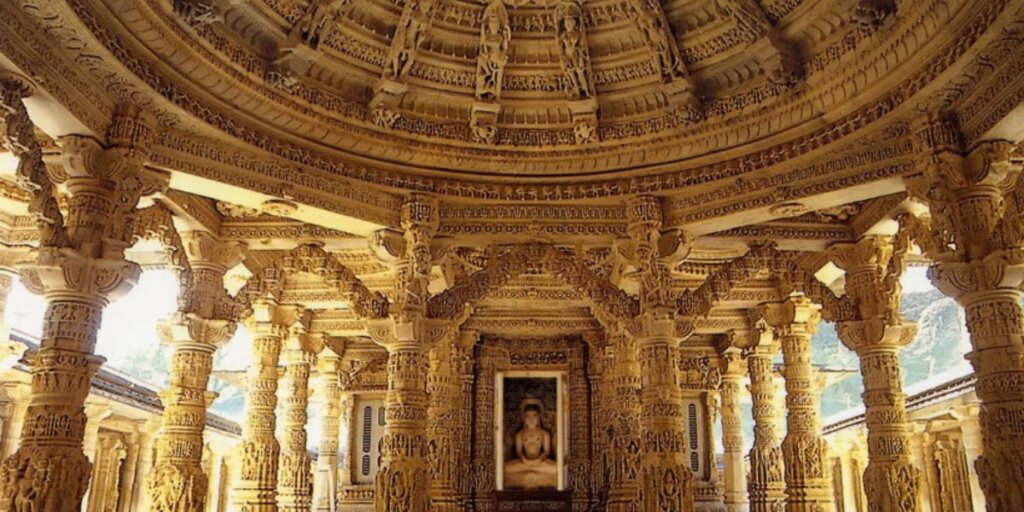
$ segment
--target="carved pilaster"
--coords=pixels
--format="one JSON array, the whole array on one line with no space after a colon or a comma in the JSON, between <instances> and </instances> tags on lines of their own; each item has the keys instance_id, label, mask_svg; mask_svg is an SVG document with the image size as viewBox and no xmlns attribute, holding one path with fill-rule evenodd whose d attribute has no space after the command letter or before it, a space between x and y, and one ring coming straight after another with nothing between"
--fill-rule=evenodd
<instances>
[{"instance_id":1,"label":"carved pilaster","mask_svg":"<svg viewBox=\"0 0 1024 512\"><path fill-rule=\"evenodd\" d=\"M429 374L427 382L429 401L427 416L428 453L431 475L430 492L431 510L435 512L456 512L460 509L457 490L459 482L460 453L459 449L460 413L459 408L462 403L462 391L461 372L457 367L465 348L455 339L464 340L454 331L429 352Z\"/></svg>"},{"instance_id":2,"label":"carved pilaster","mask_svg":"<svg viewBox=\"0 0 1024 512\"><path fill-rule=\"evenodd\" d=\"M821 434L819 394L810 357L811 337L820 318L819 308L801 295L781 302L760 305L759 311L767 323L774 329L782 347L785 369L787 417L787 433L782 444L782 449L785 466L786 494L786 512L817 512L822 509L829 510L833 508L833 498L826 465L828 447Z\"/></svg>"},{"instance_id":3,"label":"carved pilaster","mask_svg":"<svg viewBox=\"0 0 1024 512\"><path fill-rule=\"evenodd\" d=\"M761 321L755 328L754 335L758 337L756 346L747 353L747 363L750 380L749 390L752 398L752 414L754 422L754 434L753 445L749 453L750 467L750 475L748 485L751 512L776 512L781 509L785 499L785 489L783 458L781 448L775 425L779 413L775 406L777 390L774 381L773 359L778 350L773 332Z\"/></svg>"},{"instance_id":4,"label":"carved pilaster","mask_svg":"<svg viewBox=\"0 0 1024 512\"><path fill-rule=\"evenodd\" d=\"M745 512L750 509L746 490L747 486L743 455L743 439L739 400L741 382L746 372L745 362L739 348L729 347L723 353L721 359L721 418L724 452L724 501L727 512Z\"/></svg>"},{"instance_id":5,"label":"carved pilaster","mask_svg":"<svg viewBox=\"0 0 1024 512\"><path fill-rule=\"evenodd\" d=\"M1024 276L1024 180L1020 180L1020 168L1010 157L1012 145L1005 141L987 141L965 148L959 129L951 118L938 116L927 119L917 127L914 141L919 154L917 173L906 179L909 196L928 205L930 218L918 219L905 216L900 219L927 256L937 262L930 270L929 275L936 287L964 307L973 350L966 356L975 369L977 394L982 403L980 416L984 449L975 466L990 511L1024 510L1024 422L1019 420L1024 414L1024 326L1022 318L1020 285Z\"/></svg>"},{"instance_id":6,"label":"carved pilaster","mask_svg":"<svg viewBox=\"0 0 1024 512\"><path fill-rule=\"evenodd\" d=\"M570 352L568 382L568 389L570 396L579 398L570 402L569 447L570 453L568 487L572 490L573 511L586 512L590 507L591 476L592 467L590 449L590 425L588 412L590 408L589 392L583 351L583 347L577 347Z\"/></svg>"},{"instance_id":7,"label":"carved pilaster","mask_svg":"<svg viewBox=\"0 0 1024 512\"><path fill-rule=\"evenodd\" d=\"M493 437L494 427L495 372L497 355L492 347L481 345L477 347L477 361L475 385L473 395L475 400L474 409L476 416L473 437L473 455L471 473L474 506L474 510L482 512L492 511L493 504L492 493L495 489L495 458Z\"/></svg>"},{"instance_id":8,"label":"carved pilaster","mask_svg":"<svg viewBox=\"0 0 1024 512\"><path fill-rule=\"evenodd\" d=\"M173 348L169 387L161 393L164 410L155 463L146 483L153 512L179 512L204 509L208 492L208 477L202 469L203 437L206 421L206 410L217 395L207 390L215 349L230 340L237 327L233 321L226 319L219 304L227 300L223 279L228 269L238 264L243 254L237 244L219 242L204 232L190 232L183 235L183 243L190 260L191 289L182 290L182 294L195 299L184 301L192 310L180 310L157 326L161 338Z\"/></svg>"},{"instance_id":9,"label":"carved pilaster","mask_svg":"<svg viewBox=\"0 0 1024 512\"><path fill-rule=\"evenodd\" d=\"M254 313L247 326L253 336L253 361L249 370L246 403L246 417L243 427L241 453L241 471L231 498L234 505L243 510L255 512L276 512L277 481L280 446L275 436L278 380L279 376L278 367L284 340L288 333L289 326L294 323L296 316L294 309L279 306L271 302L258 302L253 307Z\"/></svg>"},{"instance_id":10,"label":"carved pilaster","mask_svg":"<svg viewBox=\"0 0 1024 512\"><path fill-rule=\"evenodd\" d=\"M284 408L284 421L278 470L277 487L278 510L285 512L308 512L312 504L312 478L311 469L312 461L307 448L307 435L306 430L310 372L315 359L314 353L307 341L308 335L297 327L290 335L287 349L283 351L284 373L282 381Z\"/></svg>"},{"instance_id":11,"label":"carved pilaster","mask_svg":"<svg viewBox=\"0 0 1024 512\"><path fill-rule=\"evenodd\" d=\"M902 320L899 311L899 292L898 279L902 269L903 250L893 251L892 241L884 237L873 236L864 238L854 244L836 244L829 247L829 254L839 267L846 271L846 294L857 301L857 318L838 322L837 329L840 340L858 355L865 389L863 397L865 403L869 462L864 475L864 482L869 508L881 512L910 512L920 509L920 470L912 464L899 356L900 349L910 342L916 333L916 325Z\"/></svg>"},{"instance_id":12,"label":"carved pilaster","mask_svg":"<svg viewBox=\"0 0 1024 512\"><path fill-rule=\"evenodd\" d=\"M321 399L322 420L321 437L319 445L314 486L314 510L318 512L332 512L338 484L339 440L342 410L342 392L339 376L341 369L341 355L326 347L317 357L317 361L321 387L319 391Z\"/></svg>"},{"instance_id":13,"label":"carved pilaster","mask_svg":"<svg viewBox=\"0 0 1024 512\"><path fill-rule=\"evenodd\" d=\"M609 419L611 459L609 479L608 504L608 512L635 512L639 510L639 473L642 441L640 420L642 412L641 397L641 371L637 356L637 346L622 329L616 329L610 337L613 353L612 365L606 378L611 391L607 407Z\"/></svg>"}]
</instances>

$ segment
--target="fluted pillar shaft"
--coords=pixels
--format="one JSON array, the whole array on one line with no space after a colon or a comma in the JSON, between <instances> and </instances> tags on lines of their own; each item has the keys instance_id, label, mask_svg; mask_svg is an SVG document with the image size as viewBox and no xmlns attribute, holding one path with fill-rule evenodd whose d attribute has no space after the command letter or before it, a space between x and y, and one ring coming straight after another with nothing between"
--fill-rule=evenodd
<instances>
[{"instance_id":1,"label":"fluted pillar shaft","mask_svg":"<svg viewBox=\"0 0 1024 512\"><path fill-rule=\"evenodd\" d=\"M721 399L721 419L724 453L724 501L727 512L746 512L750 510L749 500L747 494L747 480L743 452L743 443L742 420L739 401L742 381L745 373L744 360L738 348L728 348L723 353L720 391Z\"/></svg>"},{"instance_id":2,"label":"fluted pillar shaft","mask_svg":"<svg viewBox=\"0 0 1024 512\"><path fill-rule=\"evenodd\" d=\"M282 512L309 512L312 505L312 490L311 457L307 449L307 435L306 431L309 381L314 356L310 351L300 348L291 348L283 353L285 368L282 382L284 406L284 425L278 469L278 510Z\"/></svg>"},{"instance_id":3,"label":"fluted pillar shaft","mask_svg":"<svg viewBox=\"0 0 1024 512\"><path fill-rule=\"evenodd\" d=\"M638 469L641 465L641 419L642 414L641 395L641 368L637 356L637 347L633 340L629 338L623 330L619 329L612 332L609 340L613 350L612 363L606 378L611 392L607 409L608 420L611 430L611 459L609 479L608 504L608 512L632 512L636 510L639 499Z\"/></svg>"},{"instance_id":4,"label":"fluted pillar shaft","mask_svg":"<svg viewBox=\"0 0 1024 512\"><path fill-rule=\"evenodd\" d=\"M321 387L320 392L322 400L322 425L316 467L314 486L314 510L318 512L334 512L338 482L339 441L342 407L342 392L339 376L341 369L341 356L328 348L321 352L317 359Z\"/></svg>"},{"instance_id":5,"label":"fluted pillar shaft","mask_svg":"<svg viewBox=\"0 0 1024 512\"><path fill-rule=\"evenodd\" d=\"M687 454L681 391L677 373L679 364L679 338L675 337L673 320L665 319L649 319L636 340L641 376L641 410L642 454L641 463L643 507L644 512L689 512L694 510L693 497L693 476L687 460Z\"/></svg>"},{"instance_id":6,"label":"fluted pillar shaft","mask_svg":"<svg viewBox=\"0 0 1024 512\"><path fill-rule=\"evenodd\" d=\"M776 512L785 500L785 487L782 452L776 428L776 419L780 413L776 409L776 386L774 380L773 358L778 348L775 344L770 330L765 329L759 345L747 355L748 372L750 377L749 389L752 399L752 414L754 422L754 434L753 445L749 453L750 467L750 477L748 483L750 506L751 512Z\"/></svg>"},{"instance_id":7,"label":"fluted pillar shaft","mask_svg":"<svg viewBox=\"0 0 1024 512\"><path fill-rule=\"evenodd\" d=\"M832 491L826 465L828 447L821 434L820 405L816 380L816 373L811 364L811 337L820 318L817 307L804 297L792 297L784 301L762 305L760 310L767 323L775 329L782 347L785 371L787 418L787 433L782 444L782 449L785 466L786 496L786 512L817 512L834 510Z\"/></svg>"},{"instance_id":8,"label":"fluted pillar shaft","mask_svg":"<svg viewBox=\"0 0 1024 512\"><path fill-rule=\"evenodd\" d=\"M249 512L277 512L277 483L280 446L275 436L278 381L278 367L284 338L291 322L277 317L286 313L274 304L262 303L255 306L255 314L248 326L253 338L253 360L249 370L245 417L242 435L241 458L241 471L232 495L232 502L236 507Z\"/></svg>"}]
</instances>

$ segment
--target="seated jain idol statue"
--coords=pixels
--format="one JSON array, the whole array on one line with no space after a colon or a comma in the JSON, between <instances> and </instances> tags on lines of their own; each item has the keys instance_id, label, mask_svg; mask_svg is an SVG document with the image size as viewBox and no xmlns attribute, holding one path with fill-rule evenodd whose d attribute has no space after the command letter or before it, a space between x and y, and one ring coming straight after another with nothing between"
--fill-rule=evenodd
<instances>
[{"instance_id":1,"label":"seated jain idol statue","mask_svg":"<svg viewBox=\"0 0 1024 512\"><path fill-rule=\"evenodd\" d=\"M552 449L552 434L542 426L543 408L542 401L535 399L525 399L520 404L523 426L514 436L515 458L507 461L503 466L504 484L505 489L554 489L558 486L557 466Z\"/></svg>"}]
</instances>

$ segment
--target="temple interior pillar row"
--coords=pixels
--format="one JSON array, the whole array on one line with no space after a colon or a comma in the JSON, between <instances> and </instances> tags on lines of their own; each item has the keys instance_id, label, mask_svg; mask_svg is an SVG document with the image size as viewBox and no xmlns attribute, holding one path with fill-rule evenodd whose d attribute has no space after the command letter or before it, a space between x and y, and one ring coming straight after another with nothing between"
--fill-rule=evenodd
<instances>
[{"instance_id":1,"label":"temple interior pillar row","mask_svg":"<svg viewBox=\"0 0 1024 512\"><path fill-rule=\"evenodd\" d=\"M787 414L787 431L782 443L782 452L785 465L786 512L815 512L834 510L833 494L826 465L828 458L828 447L821 434L819 391L815 377L816 373L811 364L811 338L820 318L819 307L803 296L794 296L780 302L762 304L758 309L765 321L775 330L783 351Z\"/></svg>"}]
</instances>

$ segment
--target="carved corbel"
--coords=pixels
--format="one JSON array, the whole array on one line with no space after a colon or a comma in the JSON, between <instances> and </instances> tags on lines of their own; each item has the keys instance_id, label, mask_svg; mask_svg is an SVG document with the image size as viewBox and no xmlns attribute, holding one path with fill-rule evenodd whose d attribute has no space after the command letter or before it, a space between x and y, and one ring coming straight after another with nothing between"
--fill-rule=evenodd
<instances>
[{"instance_id":1,"label":"carved corbel","mask_svg":"<svg viewBox=\"0 0 1024 512\"><path fill-rule=\"evenodd\" d=\"M338 22L346 16L354 6L353 0L313 0L307 5L303 14L291 29L282 48L293 48L301 43L305 43L311 50L316 50L321 42L327 39L336 27Z\"/></svg>"}]
</instances>

